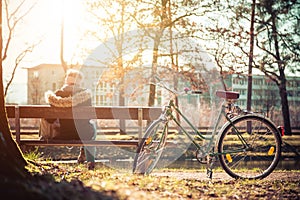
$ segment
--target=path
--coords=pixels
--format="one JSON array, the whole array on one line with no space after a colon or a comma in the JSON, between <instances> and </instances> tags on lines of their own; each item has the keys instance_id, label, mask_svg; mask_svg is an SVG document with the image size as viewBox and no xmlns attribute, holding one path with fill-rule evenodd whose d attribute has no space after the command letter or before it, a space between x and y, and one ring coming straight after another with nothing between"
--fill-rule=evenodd
<instances>
[{"instance_id":1,"label":"path","mask_svg":"<svg viewBox=\"0 0 300 200\"><path fill-rule=\"evenodd\" d=\"M156 172L151 174L154 176L175 177L175 178L182 179L186 179L193 180L191 179L198 180L208 180L207 176L206 178L206 173L202 172ZM284 172L274 172L272 173L267 177L263 180L282 180L286 181L291 180L299 180L300 182L300 172L288 171ZM213 180L217 181L218 180L233 180L233 178L232 178L224 172L214 172L213 175Z\"/></svg>"}]
</instances>

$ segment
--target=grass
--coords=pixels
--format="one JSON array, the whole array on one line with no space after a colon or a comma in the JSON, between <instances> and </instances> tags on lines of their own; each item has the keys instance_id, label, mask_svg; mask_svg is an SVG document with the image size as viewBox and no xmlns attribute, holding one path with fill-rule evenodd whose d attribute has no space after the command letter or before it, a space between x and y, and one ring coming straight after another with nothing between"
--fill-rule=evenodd
<instances>
[{"instance_id":1,"label":"grass","mask_svg":"<svg viewBox=\"0 0 300 200\"><path fill-rule=\"evenodd\" d=\"M254 180L237 180L226 178L214 178L211 180L205 178L205 169L165 168L157 170L152 174L148 176L144 176L132 174L128 169L113 169L97 162L96 170L92 171L87 170L85 165L69 164L56 164L52 161L51 156L47 157L46 151L39 151L37 148L25 154L26 159L32 160L38 163L37 165L29 164L28 169L33 175L36 174L48 177L45 181L39 182L29 184L28 188L36 193L45 195L49 199L63 199L67 194L67 199L137 199L141 200L170 199L300 199L300 170L286 171L279 171L277 170L273 173L278 173L278 177L270 179ZM69 151L73 154L77 155L78 151L74 148L63 153L64 158ZM214 169L215 174L225 173L223 169L219 167ZM181 175L181 173L190 174L189 178ZM62 155L62 153L55 149L55 154ZM200 179L194 179L198 175L204 175ZM104 152L113 152L108 150Z\"/></svg>"},{"instance_id":2,"label":"grass","mask_svg":"<svg viewBox=\"0 0 300 200\"><path fill-rule=\"evenodd\" d=\"M204 178L199 180L191 178L186 178L178 176L159 176L154 174L147 176L137 175L133 174L127 170L118 169L112 169L98 163L95 171L91 171L87 170L85 165L56 164L50 163L36 166L31 164L31 172L50 175L58 183L65 182L72 186L76 185L74 193L80 192L83 189L74 183L79 183L84 188L90 188L92 192L104 194L112 198L123 199L149 199L153 200L156 199L273 199L300 199L300 171L287 171L295 174L297 178L291 179L283 179L281 176L276 179L250 180L237 180L225 178L223 179L215 179L209 180ZM159 173L170 172L174 174L182 172L196 175L203 172L203 170L191 169L171 169L165 168L154 172ZM286 171L279 171L276 173L285 173ZM215 173L219 173L220 170L216 170Z\"/></svg>"},{"instance_id":3,"label":"grass","mask_svg":"<svg viewBox=\"0 0 300 200\"><path fill-rule=\"evenodd\" d=\"M36 148L36 149L25 153L24 156L27 160L33 160L37 161L41 159L42 159L42 153L37 151L39 150Z\"/></svg>"}]
</instances>

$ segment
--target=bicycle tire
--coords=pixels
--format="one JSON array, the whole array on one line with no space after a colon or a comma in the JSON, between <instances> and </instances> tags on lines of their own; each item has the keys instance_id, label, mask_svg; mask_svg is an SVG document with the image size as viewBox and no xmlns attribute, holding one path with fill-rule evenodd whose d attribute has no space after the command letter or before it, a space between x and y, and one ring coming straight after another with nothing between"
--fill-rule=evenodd
<instances>
[{"instance_id":1,"label":"bicycle tire","mask_svg":"<svg viewBox=\"0 0 300 200\"><path fill-rule=\"evenodd\" d=\"M149 127L146 131L144 136L138 146L134 160L133 165L133 173L146 175L151 173L155 167L157 163L160 158L166 143L166 140L168 132L168 126L166 121L160 120L155 120Z\"/></svg>"},{"instance_id":2,"label":"bicycle tire","mask_svg":"<svg viewBox=\"0 0 300 200\"><path fill-rule=\"evenodd\" d=\"M261 179L267 177L276 168L281 156L281 137L278 130L271 121L262 116L254 114L239 116L230 123L227 124L223 130L218 143L218 156L222 167L228 175L236 179ZM242 138L249 144L250 148L245 149L240 139L236 133L236 128L240 134L241 133ZM240 150L244 148L244 152Z\"/></svg>"}]
</instances>

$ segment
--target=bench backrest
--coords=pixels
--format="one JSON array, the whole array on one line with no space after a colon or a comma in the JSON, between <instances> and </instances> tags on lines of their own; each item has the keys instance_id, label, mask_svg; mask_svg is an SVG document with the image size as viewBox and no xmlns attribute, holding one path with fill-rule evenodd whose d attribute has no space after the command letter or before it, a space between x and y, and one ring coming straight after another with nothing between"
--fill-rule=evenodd
<instances>
[{"instance_id":1,"label":"bench backrest","mask_svg":"<svg viewBox=\"0 0 300 200\"><path fill-rule=\"evenodd\" d=\"M73 119L107 119L134 120L138 120L139 132L139 138L141 134L142 120L149 120L151 121L155 119L159 116L161 112L161 108L147 107L94 107L90 106L82 107L64 108L52 107L48 105L28 105L16 106L8 105L6 107L8 118L14 118L15 120L16 141L20 144L20 136L21 132L20 121L21 118L50 118Z\"/></svg>"},{"instance_id":2,"label":"bench backrest","mask_svg":"<svg viewBox=\"0 0 300 200\"><path fill-rule=\"evenodd\" d=\"M70 108L65 108L51 107L47 105L24 105L20 106L6 106L7 112L8 114L8 118L52 118L75 119L126 119L139 120L139 116L143 120L153 120L157 118L161 112L161 108L155 107L91 107L93 106Z\"/></svg>"}]
</instances>

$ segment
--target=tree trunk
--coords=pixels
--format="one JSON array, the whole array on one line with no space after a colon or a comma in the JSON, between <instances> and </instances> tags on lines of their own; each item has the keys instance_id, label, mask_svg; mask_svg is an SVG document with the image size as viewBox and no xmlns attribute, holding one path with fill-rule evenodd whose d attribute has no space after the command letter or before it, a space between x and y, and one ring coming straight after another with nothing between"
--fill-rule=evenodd
<instances>
[{"instance_id":1,"label":"tree trunk","mask_svg":"<svg viewBox=\"0 0 300 200\"><path fill-rule=\"evenodd\" d=\"M282 112L284 123L285 134L288 135L292 135L291 127L290 122L289 106L288 103L286 87L286 81L285 72L284 74L285 67L281 59L279 48L278 36L276 22L276 16L273 12L271 19L272 19L272 30L274 39L274 43L275 53L278 65L279 73L279 82L278 87L279 85L279 91L281 99Z\"/></svg>"},{"instance_id":2,"label":"tree trunk","mask_svg":"<svg viewBox=\"0 0 300 200\"><path fill-rule=\"evenodd\" d=\"M252 2L251 25L250 28L250 50L249 54L248 77L247 96L247 110L250 111L251 111L252 97L252 66L253 60L254 42L254 23L255 11L256 1L254 0Z\"/></svg>"},{"instance_id":3,"label":"tree trunk","mask_svg":"<svg viewBox=\"0 0 300 200\"><path fill-rule=\"evenodd\" d=\"M68 68L66 63L64 59L64 18L62 13L61 22L61 31L60 40L61 38L60 43L60 58L61 64L65 73L66 73Z\"/></svg>"},{"instance_id":4,"label":"tree trunk","mask_svg":"<svg viewBox=\"0 0 300 200\"><path fill-rule=\"evenodd\" d=\"M3 41L2 36L2 26L0 26L0 175L0 179L7 178L25 178L28 173L25 167L27 163L22 154L19 148L13 138L9 127L7 115L5 105L4 91L3 82L3 77L2 54ZM0 24L2 24L2 1L0 1Z\"/></svg>"},{"instance_id":5,"label":"tree trunk","mask_svg":"<svg viewBox=\"0 0 300 200\"><path fill-rule=\"evenodd\" d=\"M152 65L151 78L151 82L155 82L154 76L156 75L157 71L158 52L158 49L160 41L160 35L162 34L156 34L155 41L154 40L153 55ZM152 84L150 84L149 94L148 105L150 107L152 107L154 105L155 99L156 89L156 85Z\"/></svg>"},{"instance_id":6,"label":"tree trunk","mask_svg":"<svg viewBox=\"0 0 300 200\"><path fill-rule=\"evenodd\" d=\"M12 135L9 127L8 122L5 106L4 96L3 92L0 95L0 164L1 162L0 169L0 174L1 176L10 177L24 177L27 175L27 171L24 167L28 164L27 163L22 154L18 146L12 137ZM1 69L0 87L0 91L3 91L2 68Z\"/></svg>"},{"instance_id":7,"label":"tree trunk","mask_svg":"<svg viewBox=\"0 0 300 200\"><path fill-rule=\"evenodd\" d=\"M124 94L125 96L124 85L124 73L123 73L120 78L120 82L119 95L119 106L125 106L125 101ZM126 132L126 123L124 119L120 119L119 121L120 127L119 132L120 130L120 134L125 134ZM125 70L123 69L122 69L120 70Z\"/></svg>"},{"instance_id":8,"label":"tree trunk","mask_svg":"<svg viewBox=\"0 0 300 200\"><path fill-rule=\"evenodd\" d=\"M290 119L289 108L287 95L286 84L285 74L283 72L281 73L280 74L280 81L281 79L279 86L279 90L281 101L281 105L282 113L284 124L285 135L292 135L292 132L290 123Z\"/></svg>"},{"instance_id":9,"label":"tree trunk","mask_svg":"<svg viewBox=\"0 0 300 200\"><path fill-rule=\"evenodd\" d=\"M158 53L159 46L161 41L161 36L162 36L164 31L167 26L165 24L166 20L168 20L167 14L166 10L167 10L166 6L168 2L168 0L161 0L161 7L162 5L161 12L161 16L160 14L161 21L159 25L160 30L159 28L158 32L155 33L154 44L153 49L152 64L151 81L154 81L155 84L154 76L156 75L157 71ZM153 106L155 101L156 87L156 85L150 84L150 89L149 93L148 106Z\"/></svg>"}]
</instances>

